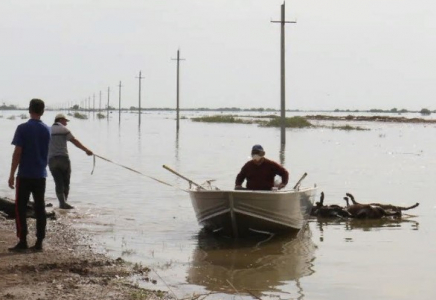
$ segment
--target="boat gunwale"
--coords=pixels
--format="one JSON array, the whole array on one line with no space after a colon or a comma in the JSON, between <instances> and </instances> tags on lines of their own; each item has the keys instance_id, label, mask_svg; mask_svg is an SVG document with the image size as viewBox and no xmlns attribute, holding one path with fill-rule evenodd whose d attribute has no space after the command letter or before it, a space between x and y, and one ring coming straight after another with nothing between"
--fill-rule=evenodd
<instances>
[{"instance_id":1,"label":"boat gunwale","mask_svg":"<svg viewBox=\"0 0 436 300\"><path fill-rule=\"evenodd\" d=\"M276 195L279 194L281 195L286 194L291 194L305 192L318 189L318 187L306 187L296 190L280 190L276 191L262 190L215 190L201 189L195 190L197 189L192 189L186 190L190 193L207 193L205 192L211 193L209 192L216 193L221 193L225 192L230 193L254 194Z\"/></svg>"}]
</instances>

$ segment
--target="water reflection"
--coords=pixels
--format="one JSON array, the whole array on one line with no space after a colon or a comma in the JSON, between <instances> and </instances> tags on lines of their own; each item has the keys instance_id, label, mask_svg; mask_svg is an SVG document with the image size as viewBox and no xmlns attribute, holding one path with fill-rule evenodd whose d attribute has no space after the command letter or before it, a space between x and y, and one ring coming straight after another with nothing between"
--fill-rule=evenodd
<instances>
[{"instance_id":1,"label":"water reflection","mask_svg":"<svg viewBox=\"0 0 436 300\"><path fill-rule=\"evenodd\" d=\"M282 143L280 147L280 162L283 167L285 164L285 157L286 145Z\"/></svg>"},{"instance_id":2,"label":"water reflection","mask_svg":"<svg viewBox=\"0 0 436 300\"><path fill-rule=\"evenodd\" d=\"M311 220L310 222L315 222L317 227L321 234L321 241L325 240L324 239L324 228L331 226L343 226L345 231L359 230L366 231L387 230L398 229L402 229L419 230L419 222L407 217L401 218L385 218L373 220L363 219L351 219L347 220L337 219L324 219L320 218Z\"/></svg>"},{"instance_id":3,"label":"water reflection","mask_svg":"<svg viewBox=\"0 0 436 300\"><path fill-rule=\"evenodd\" d=\"M416 221L411 219L397 218L383 218L376 220L363 220L353 219L346 222L345 227L346 230L357 230L359 229L365 231L370 231L374 229L387 228L398 228L405 229L409 228L412 230L419 230L419 223Z\"/></svg>"},{"instance_id":4,"label":"water reflection","mask_svg":"<svg viewBox=\"0 0 436 300\"><path fill-rule=\"evenodd\" d=\"M142 126L138 125L138 136L137 134L138 139L138 143L140 146L141 136L141 127Z\"/></svg>"},{"instance_id":5,"label":"water reflection","mask_svg":"<svg viewBox=\"0 0 436 300\"><path fill-rule=\"evenodd\" d=\"M304 297L304 291L299 281L301 277L309 276L314 273L313 267L315 246L311 239L311 233L308 227L293 236L274 236L270 238L263 236L240 240L235 240L207 235L202 232L198 235L198 247L194 250L192 264L187 273L187 282L204 287L207 291L230 294L249 294L257 299L269 293L290 293L298 295L297 297Z\"/></svg>"},{"instance_id":6,"label":"water reflection","mask_svg":"<svg viewBox=\"0 0 436 300\"><path fill-rule=\"evenodd\" d=\"M176 167L179 167L179 138L179 130L176 131L175 149L175 153L176 165L177 163Z\"/></svg>"}]
</instances>

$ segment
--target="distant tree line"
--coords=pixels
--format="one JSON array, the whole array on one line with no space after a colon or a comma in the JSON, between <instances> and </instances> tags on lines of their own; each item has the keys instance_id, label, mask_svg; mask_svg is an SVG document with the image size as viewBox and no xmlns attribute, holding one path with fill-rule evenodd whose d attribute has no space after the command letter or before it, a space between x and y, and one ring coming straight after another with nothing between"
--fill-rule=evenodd
<instances>
[{"instance_id":1,"label":"distant tree line","mask_svg":"<svg viewBox=\"0 0 436 300\"><path fill-rule=\"evenodd\" d=\"M180 111L207 111L230 112L274 112L279 112L281 109L267 108L243 108L233 107L211 108L202 107L198 108L181 108ZM406 109L401 109L393 108L389 110L377 109L364 110L336 109L332 112L344 112L357 113L361 112L376 113L394 113L398 114L405 113L419 113L423 115L430 115L432 112L436 114L436 110L432 111L426 108L423 108L419 111L410 111ZM99 109L95 109L83 107L81 107L78 105L74 105L67 110L94 111L99 111ZM0 110L19 110L22 109L15 105L7 105L4 103L0 106ZM155 111L174 111L176 108L143 108L140 110ZM121 110L126 111L138 111L138 107L132 106L129 108L121 108ZM300 109L290 110L288 108L287 112L305 112L305 110L298 110ZM113 107L109 105L109 110L118 110L118 108ZM320 111L327 112L331 112L331 110L317 110ZM101 110L108 110L108 108L106 107ZM318 111L316 110L309 110L312 111Z\"/></svg>"},{"instance_id":2,"label":"distant tree line","mask_svg":"<svg viewBox=\"0 0 436 300\"><path fill-rule=\"evenodd\" d=\"M423 115L430 115L432 112L431 110L424 108L419 111L410 111L406 109L401 109L393 108L389 110L376 109L364 110L348 110L350 109L345 110L335 109L334 112L360 112L379 113L394 113L398 114L405 113L416 113L418 112L422 114ZM436 114L436 110L432 111Z\"/></svg>"},{"instance_id":3,"label":"distant tree line","mask_svg":"<svg viewBox=\"0 0 436 300\"><path fill-rule=\"evenodd\" d=\"M274 112L279 112L281 109L267 108L243 108L233 107L211 108L202 107L198 108L180 108L180 111L202 111L235 112ZM433 112L436 113L436 111L431 111L428 109L424 108L419 111L410 111L406 109L401 109L393 108L389 110L378 109L362 110L352 110L348 109L344 110L339 109L335 109L334 112L350 112L357 113L361 112L378 113L395 113L399 114L404 113L420 113L424 115L429 115ZM141 108L141 110L152 111L174 111L176 108ZM76 110L89 110L93 111L94 109L81 108L79 105L74 105L69 109ZM128 108L120 108L123 110L138 111L139 107L131 106ZM305 110L298 110L300 109L291 110L287 109L286 112L305 112ZM118 110L118 108L113 107L109 105L109 110ZM329 110L322 110L325 112L332 112ZM105 107L104 110L108 110ZM316 111L315 109L310 111Z\"/></svg>"},{"instance_id":4,"label":"distant tree line","mask_svg":"<svg viewBox=\"0 0 436 300\"><path fill-rule=\"evenodd\" d=\"M17 106L13 105L7 105L4 103L0 106L0 110L17 110L18 108Z\"/></svg>"}]
</instances>

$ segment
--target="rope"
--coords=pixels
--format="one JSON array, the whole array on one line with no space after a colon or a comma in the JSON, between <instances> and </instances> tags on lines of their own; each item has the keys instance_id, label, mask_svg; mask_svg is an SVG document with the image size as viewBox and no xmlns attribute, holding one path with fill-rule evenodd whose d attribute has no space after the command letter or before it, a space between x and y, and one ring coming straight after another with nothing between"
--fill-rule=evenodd
<instances>
[{"instance_id":1,"label":"rope","mask_svg":"<svg viewBox=\"0 0 436 300\"><path fill-rule=\"evenodd\" d=\"M156 181L162 184L175 188L179 189L183 191L188 192L187 190L181 188L170 184L154 177L150 176L138 171L126 166L120 164L103 157L96 154L94 154L93 157L93 168L91 172L91 174L92 176L95 169L96 163L96 157L97 157L108 162L116 165L126 169L137 174L141 175Z\"/></svg>"}]
</instances>

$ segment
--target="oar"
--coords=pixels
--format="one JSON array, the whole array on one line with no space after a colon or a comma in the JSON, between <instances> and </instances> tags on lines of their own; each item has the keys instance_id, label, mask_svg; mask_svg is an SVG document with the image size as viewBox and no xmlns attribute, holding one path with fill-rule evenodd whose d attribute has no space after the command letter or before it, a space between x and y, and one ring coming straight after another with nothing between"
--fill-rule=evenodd
<instances>
[{"instance_id":1,"label":"oar","mask_svg":"<svg viewBox=\"0 0 436 300\"><path fill-rule=\"evenodd\" d=\"M297 188L305 177L307 176L307 172L306 174L305 172L296 184L293 189L296 190L294 189L298 189Z\"/></svg>"},{"instance_id":2,"label":"oar","mask_svg":"<svg viewBox=\"0 0 436 300\"><path fill-rule=\"evenodd\" d=\"M165 165L163 165L163 169L164 168L169 171L183 179L187 181L191 184L192 184L198 187L198 188L205 189L205 188L198 184L194 182L188 178L182 175L169 167Z\"/></svg>"}]
</instances>

